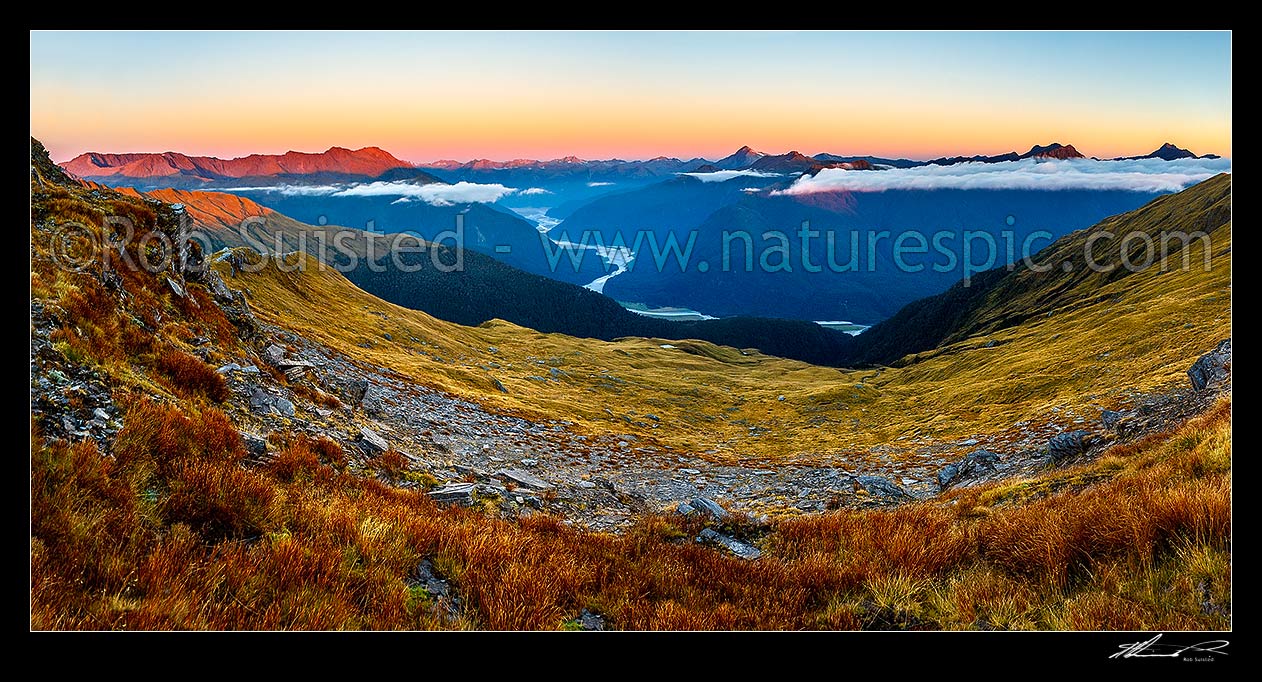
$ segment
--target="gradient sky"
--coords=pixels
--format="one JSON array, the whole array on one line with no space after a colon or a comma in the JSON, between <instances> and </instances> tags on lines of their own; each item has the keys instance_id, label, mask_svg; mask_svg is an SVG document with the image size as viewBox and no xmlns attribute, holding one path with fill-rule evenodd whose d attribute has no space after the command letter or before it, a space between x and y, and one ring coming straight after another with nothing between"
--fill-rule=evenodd
<instances>
[{"instance_id":1,"label":"gradient sky","mask_svg":"<svg viewBox=\"0 0 1262 682\"><path fill-rule=\"evenodd\" d=\"M377 145L406 160L548 158L572 154L586 158L721 157L744 144L772 153L789 151L914 157L1023 151L1036 143L1072 143L1084 154L1104 157L1146 153L1167 140L1200 153L1231 154L1231 37L1229 33L612 32L338 33L281 32L31 32L31 128L60 162L85 151L177 151L221 157Z\"/></svg>"}]
</instances>

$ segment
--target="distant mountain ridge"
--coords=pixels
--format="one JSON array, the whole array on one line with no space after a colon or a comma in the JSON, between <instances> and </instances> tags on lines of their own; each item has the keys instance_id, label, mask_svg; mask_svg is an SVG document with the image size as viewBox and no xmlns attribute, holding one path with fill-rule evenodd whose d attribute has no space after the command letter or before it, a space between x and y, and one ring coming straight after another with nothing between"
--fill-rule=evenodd
<instances>
[{"instance_id":1,"label":"distant mountain ridge","mask_svg":"<svg viewBox=\"0 0 1262 682\"><path fill-rule=\"evenodd\" d=\"M968 162L993 163L1022 160L1032 158L1047 158L1058 159L1087 158L1072 145L1064 145L1054 142L1048 145L1033 145L1030 150L1023 154L1019 154L1015 151L1004 154L992 156L979 155L970 157L957 156L953 157L946 157L930 160L926 164L939 165L951 165Z\"/></svg>"},{"instance_id":2,"label":"distant mountain ridge","mask_svg":"<svg viewBox=\"0 0 1262 682\"><path fill-rule=\"evenodd\" d=\"M76 176L114 186L134 184L149 188L168 187L192 188L224 186L235 180L255 181L259 184L341 182L375 180L426 183L448 181L492 182L607 181L647 182L660 177L706 169L813 173L823 168L840 167L855 170L875 170L973 162L990 163L1028 159L1060 159L1087 158L1073 146L1056 143L1032 146L1026 153L942 157L924 161L860 155L844 156L822 152L811 157L796 151L773 156L744 145L727 157L713 161L699 157L689 159L661 156L646 160L586 160L573 155L549 160L521 159L506 160L474 159L469 161L443 160L411 164L374 145L354 150L334 146L318 154L292 151L276 155L256 154L230 159L170 152L154 153L118 153L86 152L58 165ZM1168 142L1150 154L1117 158L1112 160L1221 158L1213 154L1199 155ZM441 178L426 171L440 172Z\"/></svg>"},{"instance_id":3,"label":"distant mountain ridge","mask_svg":"<svg viewBox=\"0 0 1262 682\"><path fill-rule=\"evenodd\" d=\"M374 177L396 168L413 168L410 164L377 147L366 147L356 150L332 147L324 152L310 153L292 151L277 155L254 154L232 159L223 159L207 156L191 156L176 152L115 154L94 152L84 153L60 165L80 177L90 179L123 177L128 178L182 177L210 181L218 179L284 175L304 175L327 173Z\"/></svg>"},{"instance_id":4,"label":"distant mountain ridge","mask_svg":"<svg viewBox=\"0 0 1262 682\"><path fill-rule=\"evenodd\" d=\"M1155 158L1169 161L1174 160L1187 158L1196 159L1215 159L1222 158L1218 155L1212 154L1198 155L1187 149L1181 148L1169 142L1165 142L1162 146L1147 155L1126 157L1118 157L1112 160L1134 160Z\"/></svg>"}]
</instances>

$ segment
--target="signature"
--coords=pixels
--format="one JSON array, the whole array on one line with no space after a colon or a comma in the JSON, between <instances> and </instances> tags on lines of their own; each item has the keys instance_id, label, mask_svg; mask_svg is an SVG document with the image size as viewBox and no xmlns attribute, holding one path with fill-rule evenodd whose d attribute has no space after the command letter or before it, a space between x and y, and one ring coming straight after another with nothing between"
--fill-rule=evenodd
<instances>
[{"instance_id":1,"label":"signature","mask_svg":"<svg viewBox=\"0 0 1262 682\"><path fill-rule=\"evenodd\" d=\"M1158 634L1146 641L1123 644L1119 646L1119 650L1111 655L1109 659L1148 658L1180 658L1186 653L1220 654L1227 655L1223 649L1229 645L1228 640L1211 640L1191 645L1176 645L1159 643L1163 635Z\"/></svg>"}]
</instances>

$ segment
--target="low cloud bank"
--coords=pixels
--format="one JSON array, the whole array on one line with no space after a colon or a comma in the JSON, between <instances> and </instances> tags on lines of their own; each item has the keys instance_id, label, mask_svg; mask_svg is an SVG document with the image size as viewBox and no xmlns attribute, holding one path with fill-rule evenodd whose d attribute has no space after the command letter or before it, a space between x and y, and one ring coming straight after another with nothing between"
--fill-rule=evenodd
<instances>
[{"instance_id":1,"label":"low cloud bank","mask_svg":"<svg viewBox=\"0 0 1262 682\"><path fill-rule=\"evenodd\" d=\"M397 197L395 203L418 201L435 206L446 206L471 203L492 203L504 197L516 194L533 195L549 193L541 188L516 189L499 184L484 184L461 181L454 184L434 183L420 185L406 182L388 182L378 181L373 183L345 185L288 185L229 188L228 192L266 192L292 196L313 196L346 197L369 196Z\"/></svg>"},{"instance_id":2,"label":"low cloud bank","mask_svg":"<svg viewBox=\"0 0 1262 682\"><path fill-rule=\"evenodd\" d=\"M758 171L745 169L746 170L724 170L709 172L687 172L678 174L693 177L704 182L724 182L739 177L767 178L776 177L781 177L780 173Z\"/></svg>"},{"instance_id":3,"label":"low cloud bank","mask_svg":"<svg viewBox=\"0 0 1262 682\"><path fill-rule=\"evenodd\" d=\"M889 190L980 189L1063 190L1126 190L1142 192L1176 192L1220 173L1231 171L1231 161L1227 159L1183 159L1172 161L1149 159L1122 161L1098 161L1081 159L1055 160L1025 160L990 164L965 163L948 166L927 166L877 171L855 171L826 168L811 176L803 176L786 189L774 191L773 195L798 195L836 191L875 192Z\"/></svg>"}]
</instances>

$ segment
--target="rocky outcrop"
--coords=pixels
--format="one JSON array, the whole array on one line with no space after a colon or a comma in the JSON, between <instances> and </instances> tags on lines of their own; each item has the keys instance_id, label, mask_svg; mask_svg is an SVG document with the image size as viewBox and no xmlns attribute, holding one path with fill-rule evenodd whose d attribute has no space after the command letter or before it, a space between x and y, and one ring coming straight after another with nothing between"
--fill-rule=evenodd
<instances>
[{"instance_id":1,"label":"rocky outcrop","mask_svg":"<svg viewBox=\"0 0 1262 682\"><path fill-rule=\"evenodd\" d=\"M1198 391L1217 386L1225 382L1230 378L1231 370L1231 339L1224 339L1213 350L1200 357L1187 372L1193 388Z\"/></svg>"},{"instance_id":2,"label":"rocky outcrop","mask_svg":"<svg viewBox=\"0 0 1262 682\"><path fill-rule=\"evenodd\" d=\"M1084 430L1076 430L1055 436L1049 440L1046 448L1048 460L1053 463L1058 463L1085 452L1090 443L1090 433Z\"/></svg>"},{"instance_id":3,"label":"rocky outcrop","mask_svg":"<svg viewBox=\"0 0 1262 682\"><path fill-rule=\"evenodd\" d=\"M861 475L854 478L856 485L873 497L885 499L891 501L916 499L902 487L883 477L867 475Z\"/></svg>"},{"instance_id":4,"label":"rocky outcrop","mask_svg":"<svg viewBox=\"0 0 1262 682\"><path fill-rule=\"evenodd\" d=\"M936 474L940 490L945 490L955 485L975 479L987 472L993 472L1002 457L1000 454L984 449L980 449L970 453L959 461L945 466Z\"/></svg>"}]
</instances>

